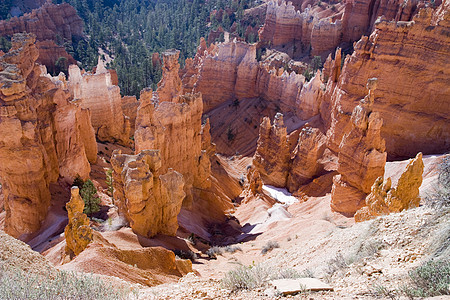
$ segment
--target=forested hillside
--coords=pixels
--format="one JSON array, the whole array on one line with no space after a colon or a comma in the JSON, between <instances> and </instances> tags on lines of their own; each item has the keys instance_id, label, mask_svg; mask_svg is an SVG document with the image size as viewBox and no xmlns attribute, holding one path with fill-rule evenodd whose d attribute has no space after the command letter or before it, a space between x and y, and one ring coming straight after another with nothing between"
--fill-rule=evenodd
<instances>
[{"instance_id":1,"label":"forested hillside","mask_svg":"<svg viewBox=\"0 0 450 300\"><path fill-rule=\"evenodd\" d=\"M66 50L88 70L96 64L99 51L113 59L109 66L117 70L119 78L119 84L124 95L138 95L144 87L153 86L160 80L161 70L159 64L152 62L152 53L174 48L181 50L180 57L180 63L184 63L185 58L194 56L200 37L207 37L210 30L214 30L221 26L225 29L229 29L234 22L242 18L244 9L256 4L250 0L237 0L233 1L221 0L116 0L56 0L55 3L67 2L74 6L85 23L86 38L78 41L65 42ZM235 31L243 36L243 29ZM221 15L222 19L218 20L216 15ZM215 10L221 13L216 14Z\"/></svg>"}]
</instances>

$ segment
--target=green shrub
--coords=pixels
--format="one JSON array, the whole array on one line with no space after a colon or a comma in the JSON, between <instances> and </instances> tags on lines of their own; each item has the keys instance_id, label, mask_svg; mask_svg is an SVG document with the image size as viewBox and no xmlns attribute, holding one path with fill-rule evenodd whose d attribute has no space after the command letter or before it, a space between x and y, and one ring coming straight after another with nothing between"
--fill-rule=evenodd
<instances>
[{"instance_id":1,"label":"green shrub","mask_svg":"<svg viewBox=\"0 0 450 300\"><path fill-rule=\"evenodd\" d=\"M80 191L80 194L85 203L84 211L83 212L88 215L90 215L99 211L100 209L99 205L100 203L100 199L97 194L97 191L93 183L89 178L83 185L83 186Z\"/></svg>"},{"instance_id":2,"label":"green shrub","mask_svg":"<svg viewBox=\"0 0 450 300\"><path fill-rule=\"evenodd\" d=\"M228 272L222 280L222 286L233 291L245 289L253 289L265 285L263 284L272 278L270 278L271 270L267 266L261 265L252 265L248 266L241 266L234 270Z\"/></svg>"},{"instance_id":3,"label":"green shrub","mask_svg":"<svg viewBox=\"0 0 450 300\"><path fill-rule=\"evenodd\" d=\"M415 297L430 297L450 294L450 261L438 261L430 260L417 268L409 272L409 276L411 280L411 284L403 288L404 293L408 295L410 298Z\"/></svg>"},{"instance_id":4,"label":"green shrub","mask_svg":"<svg viewBox=\"0 0 450 300\"><path fill-rule=\"evenodd\" d=\"M108 169L107 169L105 173L106 173L106 183L108 187L107 189L108 193L108 195L112 197L113 195L114 188L113 187L113 178L112 174L113 170L110 168Z\"/></svg>"}]
</instances>

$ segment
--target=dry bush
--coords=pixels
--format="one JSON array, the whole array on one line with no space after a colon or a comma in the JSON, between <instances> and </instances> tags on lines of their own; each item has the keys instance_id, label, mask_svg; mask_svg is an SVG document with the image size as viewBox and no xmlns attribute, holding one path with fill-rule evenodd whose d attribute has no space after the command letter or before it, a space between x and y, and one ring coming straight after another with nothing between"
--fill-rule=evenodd
<instances>
[{"instance_id":1,"label":"dry bush","mask_svg":"<svg viewBox=\"0 0 450 300\"><path fill-rule=\"evenodd\" d=\"M52 274L42 275L26 272L19 268L11 266L6 262L0 262L0 299L41 299L45 300L74 299L130 299L131 295L131 291L117 288L105 283L97 277L89 275L82 275L71 272L61 271Z\"/></svg>"},{"instance_id":2,"label":"dry bush","mask_svg":"<svg viewBox=\"0 0 450 300\"><path fill-rule=\"evenodd\" d=\"M278 243L279 242L273 241L268 241L263 247L261 251L261 255L262 253L263 255L270 251L271 251L276 248L278 248L280 247Z\"/></svg>"}]
</instances>

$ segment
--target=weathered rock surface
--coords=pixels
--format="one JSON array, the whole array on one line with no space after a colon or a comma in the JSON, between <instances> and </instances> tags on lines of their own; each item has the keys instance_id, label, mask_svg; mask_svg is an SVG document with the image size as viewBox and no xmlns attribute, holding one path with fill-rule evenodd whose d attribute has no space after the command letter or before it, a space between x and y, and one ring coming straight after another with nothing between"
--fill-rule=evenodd
<instances>
[{"instance_id":1,"label":"weathered rock surface","mask_svg":"<svg viewBox=\"0 0 450 300\"><path fill-rule=\"evenodd\" d=\"M114 171L113 175L114 181L114 198L121 214L125 216L134 232L144 236L151 237L159 233L169 235L175 235L178 228L177 216L180 211L185 194L183 190L184 184L183 176L179 173L169 168L165 173L162 169L162 162L159 150L143 150L137 155L126 155L116 151L113 154L111 161Z\"/></svg>"},{"instance_id":2,"label":"weathered rock surface","mask_svg":"<svg viewBox=\"0 0 450 300\"><path fill-rule=\"evenodd\" d=\"M15 33L26 32L35 34L37 40L55 40L57 35L58 35L62 38L70 40L74 37L81 37L83 34L83 21L77 14L75 9L70 4L66 3L60 4L58 5L47 2L41 7L18 18L14 17L9 20L0 21L0 35L6 35L13 36Z\"/></svg>"},{"instance_id":3,"label":"weathered rock surface","mask_svg":"<svg viewBox=\"0 0 450 300\"><path fill-rule=\"evenodd\" d=\"M374 94L377 86L377 79L373 78L368 81L367 86L369 93L353 111L351 118L351 124L352 128L349 133L344 136L339 148L338 161L338 169L339 175L335 176L333 183L331 205L333 210L349 215L353 215L356 211L364 205L364 200L376 178L384 175L384 168L386 161L385 143L381 136L381 127L383 122L378 113L373 111L372 109L375 98Z\"/></svg>"},{"instance_id":4,"label":"weathered rock surface","mask_svg":"<svg viewBox=\"0 0 450 300\"><path fill-rule=\"evenodd\" d=\"M355 215L355 221L359 222L371 219L378 216L401 211L411 208L418 207L420 203L419 188L422 183L422 177L424 166L422 159L422 153L418 153L416 157L410 161L405 170L399 179L396 188L392 187L391 188L392 182L390 177L383 181L383 177L378 177L377 179L371 188L371 192L366 199L366 206L357 211Z\"/></svg>"},{"instance_id":5,"label":"weathered rock surface","mask_svg":"<svg viewBox=\"0 0 450 300\"><path fill-rule=\"evenodd\" d=\"M322 104L328 103L331 108L332 121L329 133L329 147L336 152L344 134L349 130L343 125L348 123L349 116L356 103L365 94L364 87L368 78L378 77L377 97L373 107L384 118L381 134L385 140L389 159L407 157L411 157L420 151L425 154L442 153L449 149L450 133L449 106L450 91L447 86L450 75L448 37L447 33L450 27L450 16L449 1L444 1L442 5L434 10L430 8L423 9L409 22L389 22L382 20L376 22L374 31L369 38L363 37L355 46L355 52L347 58L337 85L333 90L328 90ZM325 108L322 115L324 120L330 117Z\"/></svg>"},{"instance_id":6,"label":"weathered rock surface","mask_svg":"<svg viewBox=\"0 0 450 300\"><path fill-rule=\"evenodd\" d=\"M26 32L35 34L38 42L37 45L40 54L38 60L38 62L47 66L50 71L54 71L54 67L56 60L60 57L66 57L69 63L75 63L75 60L65 51L64 47L57 45L62 45L63 40L72 41L72 38L81 38L83 35L83 21L77 14L76 10L68 3L64 3L57 5L47 1L44 5L20 17L14 17L8 20L0 21L0 36L11 36L17 33Z\"/></svg>"},{"instance_id":7,"label":"weathered rock surface","mask_svg":"<svg viewBox=\"0 0 450 300\"><path fill-rule=\"evenodd\" d=\"M424 7L424 1L409 1L405 3L397 0L388 2L379 0L374 2L366 0L360 1L348 1L344 3L323 2L313 3L306 1L294 4L281 0L272 0L268 2L265 23L259 32L260 41L264 44L286 53L293 57L301 57L307 55L313 56L318 55L325 57L338 46L349 47L353 41L360 39L362 35L371 33L375 22L378 17L384 15L388 20L403 21L410 21L420 7Z\"/></svg>"},{"instance_id":8,"label":"weathered rock surface","mask_svg":"<svg viewBox=\"0 0 450 300\"><path fill-rule=\"evenodd\" d=\"M256 46L235 40L214 45L207 49L205 43L201 43L194 60L187 60L185 69L181 71L183 84L186 91L191 88L196 92L202 92L204 104L204 111L207 112L227 101L244 100L259 97L275 103L283 110L294 110L296 101L305 80L303 76L292 71L288 71L281 67L273 64L270 58L266 61L258 62L256 58Z\"/></svg>"},{"instance_id":9,"label":"weathered rock surface","mask_svg":"<svg viewBox=\"0 0 450 300\"><path fill-rule=\"evenodd\" d=\"M133 135L134 133L137 115L137 110L139 106L139 102L136 97L137 96L124 96L121 101L123 114L128 118L130 123L131 133L129 134Z\"/></svg>"},{"instance_id":10,"label":"weathered rock surface","mask_svg":"<svg viewBox=\"0 0 450 300\"><path fill-rule=\"evenodd\" d=\"M125 117L122 108L122 100L119 87L112 84L111 73L105 68L100 58L95 73L82 73L78 66L72 64L69 68L69 88L75 102L79 103L82 107L90 110L91 114L91 121L96 133L97 138L102 141L117 142L123 145L129 145L130 141L131 128L129 119Z\"/></svg>"},{"instance_id":11,"label":"weathered rock surface","mask_svg":"<svg viewBox=\"0 0 450 300\"><path fill-rule=\"evenodd\" d=\"M303 291L308 290L313 292L318 291L332 291L333 289L331 286L315 278L300 278L298 279L281 279L273 280L270 282L276 289L280 293L284 295L290 295L299 293Z\"/></svg>"},{"instance_id":12,"label":"weathered rock surface","mask_svg":"<svg viewBox=\"0 0 450 300\"><path fill-rule=\"evenodd\" d=\"M306 127L301 130L299 136L297 145L291 157L292 161L287 182L287 187L289 191L294 192L298 190L300 186L309 183L313 178L318 176L323 171L323 167L318 160L322 157L326 147L326 137L318 128Z\"/></svg>"},{"instance_id":13,"label":"weathered rock surface","mask_svg":"<svg viewBox=\"0 0 450 300\"><path fill-rule=\"evenodd\" d=\"M277 114L274 119L273 127L269 118L265 116L261 124L257 148L253 159L253 164L259 173L264 184L280 187L285 187L289 171L289 167L290 155L287 143L287 133L282 114Z\"/></svg>"},{"instance_id":14,"label":"weathered rock surface","mask_svg":"<svg viewBox=\"0 0 450 300\"><path fill-rule=\"evenodd\" d=\"M161 159L161 172L165 173L170 167L184 175L186 198L184 203L188 208L192 203L192 187L208 188L208 178L210 174L209 157L202 150L201 120L203 109L202 95L198 93L189 93L183 94L180 78L178 74L179 68L178 59L179 51L172 50L163 54L164 62L163 78L158 84L158 90L154 93L150 90L141 91L140 104L138 110L136 122L135 143L136 153L148 149L156 149L160 151Z\"/></svg>"},{"instance_id":15,"label":"weathered rock surface","mask_svg":"<svg viewBox=\"0 0 450 300\"><path fill-rule=\"evenodd\" d=\"M0 178L4 192L6 216L5 231L14 236L26 239L26 235L39 229L41 222L45 219L50 201L49 184L57 181L60 176L71 180L78 174L84 178L88 177L90 170L89 162L95 162L97 149L88 111L69 101L70 95L55 84L35 62L38 56L38 51L34 45L35 37L29 34L18 34L13 37L11 51L0 58L0 100L0 132Z\"/></svg>"},{"instance_id":16,"label":"weathered rock surface","mask_svg":"<svg viewBox=\"0 0 450 300\"><path fill-rule=\"evenodd\" d=\"M67 253L77 255L81 253L93 239L93 232L89 225L89 220L86 214L83 213L84 208L85 204L83 200L79 194L79 187L72 187L71 192L71 197L70 202L66 203L66 207L68 214L69 224L65 227L66 251Z\"/></svg>"}]
</instances>

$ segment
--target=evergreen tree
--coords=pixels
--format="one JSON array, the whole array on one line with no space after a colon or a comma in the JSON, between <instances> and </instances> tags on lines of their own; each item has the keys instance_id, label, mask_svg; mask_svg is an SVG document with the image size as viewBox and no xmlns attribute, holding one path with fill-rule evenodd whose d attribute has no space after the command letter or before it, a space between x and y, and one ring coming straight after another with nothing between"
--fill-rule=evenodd
<instances>
[{"instance_id":1,"label":"evergreen tree","mask_svg":"<svg viewBox=\"0 0 450 300\"><path fill-rule=\"evenodd\" d=\"M97 191L93 183L89 178L86 182L84 182L83 186L80 191L80 194L85 203L85 206L83 212L88 215L90 215L99 211L100 209L99 205L100 203L100 199L97 194Z\"/></svg>"}]
</instances>

